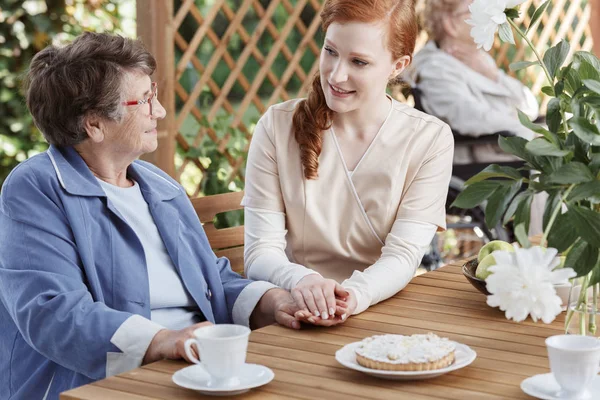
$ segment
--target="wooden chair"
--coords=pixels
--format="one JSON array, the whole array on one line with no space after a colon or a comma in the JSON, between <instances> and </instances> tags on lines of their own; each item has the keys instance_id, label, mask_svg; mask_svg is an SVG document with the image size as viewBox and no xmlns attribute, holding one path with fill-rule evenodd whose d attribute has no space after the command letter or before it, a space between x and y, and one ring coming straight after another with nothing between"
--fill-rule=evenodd
<instances>
[{"instance_id":1,"label":"wooden chair","mask_svg":"<svg viewBox=\"0 0 600 400\"><path fill-rule=\"evenodd\" d=\"M191 200L195 210L199 218L202 223L212 248L218 257L226 257L230 260L232 269L236 272L242 275L244 274L244 226L240 226L221 229L217 229L214 225L214 220L217 214L232 211L239 210L243 208L240 203L244 194L243 192L234 192L224 194L214 195L197 198Z\"/></svg>"}]
</instances>

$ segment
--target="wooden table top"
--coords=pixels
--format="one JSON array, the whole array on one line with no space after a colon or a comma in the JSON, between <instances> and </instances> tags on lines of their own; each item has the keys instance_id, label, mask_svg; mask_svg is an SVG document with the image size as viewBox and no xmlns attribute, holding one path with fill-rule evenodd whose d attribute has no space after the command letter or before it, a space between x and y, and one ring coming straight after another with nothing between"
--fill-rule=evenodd
<instances>
[{"instance_id":1,"label":"wooden table top","mask_svg":"<svg viewBox=\"0 0 600 400\"><path fill-rule=\"evenodd\" d=\"M310 327L297 331L277 326L270 326L251 332L247 362L265 365L274 370L275 378L269 384L234 397L238 399L359 399L463 399L532 399L520 390L520 381L532 375L549 372L547 354L544 340L549 336L564 333L564 312L552 324L534 323L529 319L521 324L506 320L503 312L486 305L484 296L471 286L461 272L460 263L452 263L440 269L414 278L408 286L395 296L348 320L340 326L329 328ZM334 353L344 345L377 334L410 334L432 332L469 346L477 352L477 357L471 365L432 379L419 381L393 381L378 379L344 367L335 360ZM171 381L173 373L189 364L182 361L161 361L63 393L61 399L183 399L195 399L204 398L199 393L179 387Z\"/></svg>"}]
</instances>

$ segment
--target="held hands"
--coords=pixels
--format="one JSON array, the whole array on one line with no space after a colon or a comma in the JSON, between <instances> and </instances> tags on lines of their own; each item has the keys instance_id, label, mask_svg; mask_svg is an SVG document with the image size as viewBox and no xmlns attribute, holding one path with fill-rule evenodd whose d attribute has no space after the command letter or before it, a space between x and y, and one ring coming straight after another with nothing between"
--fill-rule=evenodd
<instances>
[{"instance_id":1,"label":"held hands","mask_svg":"<svg viewBox=\"0 0 600 400\"><path fill-rule=\"evenodd\" d=\"M295 313L295 317L304 322L322 326L331 326L339 324L345 321L347 317L353 313L356 308L356 299L353 293L346 290L334 280L330 279L326 279L317 274L310 274L301 279L292 291L292 295L300 311Z\"/></svg>"}]
</instances>

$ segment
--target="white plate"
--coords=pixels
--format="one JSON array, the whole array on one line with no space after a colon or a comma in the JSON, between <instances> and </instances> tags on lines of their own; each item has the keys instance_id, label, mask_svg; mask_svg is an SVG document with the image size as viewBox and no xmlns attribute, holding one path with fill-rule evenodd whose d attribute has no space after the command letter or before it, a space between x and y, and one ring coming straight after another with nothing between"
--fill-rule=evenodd
<instances>
[{"instance_id":1,"label":"white plate","mask_svg":"<svg viewBox=\"0 0 600 400\"><path fill-rule=\"evenodd\" d=\"M273 371L267 367L261 365L245 363L242 368L239 375L231 379L227 385L217 382L212 378L205 369L202 364L193 365L182 369L176 372L172 377L173 382L182 387L198 391L203 394L217 396L228 396L240 394L245 392L252 388L258 387L269 383L274 377Z\"/></svg>"},{"instance_id":2,"label":"white plate","mask_svg":"<svg viewBox=\"0 0 600 400\"><path fill-rule=\"evenodd\" d=\"M570 396L561 395L561 389L559 385L556 381L552 373L546 373L533 376L526 379L520 385L522 390L527 394L545 400L573 400ZM600 399L600 376L595 376L583 396L577 400L594 399Z\"/></svg>"},{"instance_id":3,"label":"white plate","mask_svg":"<svg viewBox=\"0 0 600 400\"><path fill-rule=\"evenodd\" d=\"M353 342L345 346L336 352L335 358L338 362L346 367L380 378L394 380L419 380L432 378L464 367L472 363L476 356L476 352L466 345L455 343L456 347L455 354L455 360L453 364L445 368L427 371L392 371L378 370L364 367L357 363L356 358L355 349L359 346L361 342Z\"/></svg>"}]
</instances>

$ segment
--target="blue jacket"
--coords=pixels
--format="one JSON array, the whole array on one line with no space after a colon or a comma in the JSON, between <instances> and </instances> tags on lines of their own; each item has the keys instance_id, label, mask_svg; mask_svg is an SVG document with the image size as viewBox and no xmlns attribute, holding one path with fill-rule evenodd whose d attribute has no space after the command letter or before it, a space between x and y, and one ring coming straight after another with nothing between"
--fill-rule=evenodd
<instances>
[{"instance_id":1,"label":"blue jacket","mask_svg":"<svg viewBox=\"0 0 600 400\"><path fill-rule=\"evenodd\" d=\"M121 324L135 313L150 319L149 285L143 248L135 233L113 206L83 160L73 148L52 147L46 152L35 156L17 166L5 181L0 196L0 399L42 399L50 385L47 398L58 398L59 392L106 377L107 352L121 352L110 340ZM142 161L136 161L128 168L128 175L138 183L166 247L186 287L207 320L217 323L231 323L233 306L239 294L251 281L243 279L231 270L228 259L215 257L191 203L180 185L153 165Z\"/></svg>"}]
</instances>

